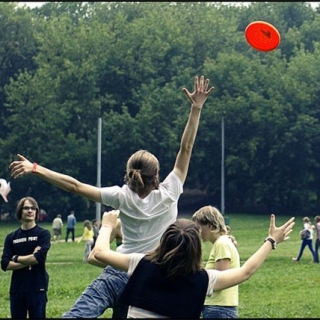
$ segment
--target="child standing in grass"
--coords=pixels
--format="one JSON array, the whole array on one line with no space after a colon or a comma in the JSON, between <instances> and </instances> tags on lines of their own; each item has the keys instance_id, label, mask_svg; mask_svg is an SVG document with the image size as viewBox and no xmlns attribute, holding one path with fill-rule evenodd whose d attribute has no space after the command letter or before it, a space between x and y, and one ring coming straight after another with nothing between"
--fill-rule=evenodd
<instances>
[{"instance_id":1,"label":"child standing in grass","mask_svg":"<svg viewBox=\"0 0 320 320\"><path fill-rule=\"evenodd\" d=\"M46 318L47 293L49 281L49 276L46 270L46 265L47 253L51 246L51 235L49 231L41 227L37 223L40 211L37 201L31 197L25 197L19 200L16 209L16 217L20 224L20 227L6 236L1 259L1 269L4 271L12 271L9 293L10 293L10 304L11 318L16 319L33 319L37 318L42 319Z\"/></svg>"},{"instance_id":2,"label":"child standing in grass","mask_svg":"<svg viewBox=\"0 0 320 320\"><path fill-rule=\"evenodd\" d=\"M240 267L240 259L238 251L232 240L228 234L224 218L218 209L212 206L204 206L194 213L192 220L201 226L201 235L204 242L208 241L212 243L212 246L208 260L205 266L206 270L214 269L217 270L224 270L238 268ZM215 292L212 296L206 297L202 311L202 318L238 318L238 312L237 310L239 297L238 296L238 284L229 288Z\"/></svg>"},{"instance_id":3,"label":"child standing in grass","mask_svg":"<svg viewBox=\"0 0 320 320\"><path fill-rule=\"evenodd\" d=\"M91 251L91 248L94 242L94 233L93 229L89 220L85 220L84 223L84 229L82 237L76 242L80 243L83 239L85 242L85 248L84 253L83 262L87 263L88 262L88 258Z\"/></svg>"}]
</instances>

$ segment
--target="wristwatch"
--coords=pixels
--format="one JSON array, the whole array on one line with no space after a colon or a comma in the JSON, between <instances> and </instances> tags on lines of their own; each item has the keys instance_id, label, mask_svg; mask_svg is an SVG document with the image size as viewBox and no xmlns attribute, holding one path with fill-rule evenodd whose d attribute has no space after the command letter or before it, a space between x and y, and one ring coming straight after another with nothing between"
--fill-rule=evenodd
<instances>
[{"instance_id":1,"label":"wristwatch","mask_svg":"<svg viewBox=\"0 0 320 320\"><path fill-rule=\"evenodd\" d=\"M267 237L264 241L264 242L268 241L272 244L272 248L273 250L276 249L276 241L270 237Z\"/></svg>"},{"instance_id":2,"label":"wristwatch","mask_svg":"<svg viewBox=\"0 0 320 320\"><path fill-rule=\"evenodd\" d=\"M17 264L18 261L17 260L19 256L18 255L14 255L11 259L11 261L16 262Z\"/></svg>"}]
</instances>

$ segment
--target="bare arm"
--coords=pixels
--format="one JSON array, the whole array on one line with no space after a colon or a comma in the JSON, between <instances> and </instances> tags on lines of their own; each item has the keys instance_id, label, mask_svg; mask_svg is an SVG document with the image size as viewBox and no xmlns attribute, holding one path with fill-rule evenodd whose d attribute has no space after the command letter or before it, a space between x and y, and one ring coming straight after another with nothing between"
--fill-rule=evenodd
<instances>
[{"instance_id":1,"label":"bare arm","mask_svg":"<svg viewBox=\"0 0 320 320\"><path fill-rule=\"evenodd\" d=\"M92 200L96 202L101 202L100 188L83 183L82 183L70 176L59 173L46 168L40 165L37 165L36 172L33 172L33 164L29 160L22 156L23 155L18 154L19 161L14 161L8 166L11 171L11 176L15 178L21 177L24 175L33 173L37 176L50 183L64 190L87 198Z\"/></svg>"},{"instance_id":2,"label":"bare arm","mask_svg":"<svg viewBox=\"0 0 320 320\"><path fill-rule=\"evenodd\" d=\"M218 270L226 270L230 268L230 260L228 259L222 259L218 260L215 264L215 269Z\"/></svg>"},{"instance_id":3,"label":"bare arm","mask_svg":"<svg viewBox=\"0 0 320 320\"><path fill-rule=\"evenodd\" d=\"M189 117L182 136L180 145L180 149L177 155L173 171L177 174L181 181L184 183L187 175L190 160L194 143L198 129L200 116L202 107L210 93L213 91L214 87L211 87L208 91L209 79L204 80L204 76L201 76L199 81L197 75L194 80L194 91L195 92L191 93L185 88L182 89L192 103L190 112Z\"/></svg>"},{"instance_id":4,"label":"bare arm","mask_svg":"<svg viewBox=\"0 0 320 320\"><path fill-rule=\"evenodd\" d=\"M272 246L270 242L266 240L262 245L244 264L242 267L225 270L219 272L218 278L215 286L214 291L222 290L233 286L241 283L250 278L260 267L268 256L272 250ZM294 218L289 219L285 224L278 228L275 225L275 217L272 213L270 221L269 233L269 237L273 239L278 243L288 239L289 237L288 235L292 232L292 228L294 224Z\"/></svg>"},{"instance_id":5,"label":"bare arm","mask_svg":"<svg viewBox=\"0 0 320 320\"><path fill-rule=\"evenodd\" d=\"M118 217L117 221L117 224L113 230L112 231L110 237L110 244L116 239L117 244L122 242L121 223L120 219ZM107 263L104 263L98 260L94 257L94 248L90 253L88 259L88 263L95 266L99 267L104 268L107 266Z\"/></svg>"},{"instance_id":6,"label":"bare arm","mask_svg":"<svg viewBox=\"0 0 320 320\"><path fill-rule=\"evenodd\" d=\"M118 218L119 212L118 210L114 210L109 212L105 212L103 216L102 223L96 243L94 248L91 253L95 259L106 265L109 265L122 270L127 271L129 267L131 256L130 254L124 254L116 252L110 249L111 236L112 232L116 227L118 222Z\"/></svg>"}]
</instances>

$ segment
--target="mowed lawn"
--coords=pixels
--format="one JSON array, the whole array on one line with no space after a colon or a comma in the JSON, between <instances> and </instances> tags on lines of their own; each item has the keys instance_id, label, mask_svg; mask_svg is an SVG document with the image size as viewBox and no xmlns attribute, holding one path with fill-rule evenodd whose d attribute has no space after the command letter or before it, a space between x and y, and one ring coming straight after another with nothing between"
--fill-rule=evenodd
<instances>
[{"instance_id":1,"label":"mowed lawn","mask_svg":"<svg viewBox=\"0 0 320 320\"><path fill-rule=\"evenodd\" d=\"M320 265L311 263L311 254L307 247L299 263L292 261L292 257L297 256L301 241L299 237L299 231L302 227L302 217L298 217L292 234L289 240L280 244L276 250L272 252L263 265L252 278L240 285L239 294L239 317L244 318L319 318L319 302L317 298L320 294ZM65 311L69 310L75 301L90 282L101 273L102 269L82 262L84 247L84 243L61 242L53 243L47 257L47 268L50 278L48 295L47 318L60 318ZM242 265L256 249L257 250L267 235L269 224L269 216L259 216L250 214L227 214L230 220L230 225L232 229L232 234L236 237ZM0 318L10 318L8 290L12 271L5 272L1 271L0 282ZM6 234L18 227L19 223L0 223L0 248L2 254L2 248ZM210 243L203 243L203 257L205 262L209 254ZM81 236L83 229L83 222L78 222L76 229L76 236ZM276 222L278 226L285 222L289 217L276 217ZM111 318L112 310L107 310L100 318ZM51 223L41 223L39 224L52 232ZM63 238L65 234L65 227L62 234ZM314 217L310 216L312 222Z\"/></svg>"}]
</instances>

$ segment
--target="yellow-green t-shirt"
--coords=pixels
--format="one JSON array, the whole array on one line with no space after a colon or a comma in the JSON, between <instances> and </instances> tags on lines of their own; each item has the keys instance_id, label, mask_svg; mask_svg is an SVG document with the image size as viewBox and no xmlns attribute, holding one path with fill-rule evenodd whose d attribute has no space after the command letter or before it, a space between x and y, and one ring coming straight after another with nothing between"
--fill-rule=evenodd
<instances>
[{"instance_id":1,"label":"yellow-green t-shirt","mask_svg":"<svg viewBox=\"0 0 320 320\"><path fill-rule=\"evenodd\" d=\"M205 269L215 269L215 265L218 260L225 259L229 259L230 263L229 269L234 268L240 267L240 259L239 255L238 250L231 240L227 235L221 235L215 242L212 246L208 260L206 264ZM214 291L212 296L210 297L207 296L204 305L225 306L238 306L238 285L219 291Z\"/></svg>"}]
</instances>

